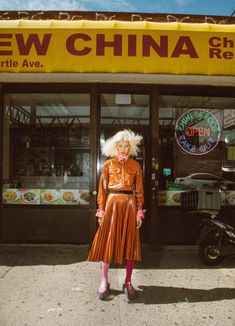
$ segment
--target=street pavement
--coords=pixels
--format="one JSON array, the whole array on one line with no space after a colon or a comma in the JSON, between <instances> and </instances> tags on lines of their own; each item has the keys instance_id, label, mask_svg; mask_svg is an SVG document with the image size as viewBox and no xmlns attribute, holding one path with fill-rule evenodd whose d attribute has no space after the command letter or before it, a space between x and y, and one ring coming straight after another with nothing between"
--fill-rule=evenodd
<instances>
[{"instance_id":1,"label":"street pavement","mask_svg":"<svg viewBox=\"0 0 235 326\"><path fill-rule=\"evenodd\" d=\"M99 263L86 262L89 246L31 245L1 245L0 246L0 326L94 326L145 326L202 326L235 326L235 258L228 258L217 267L206 267L199 260L196 247L189 246L160 248L151 252L147 246L143 246L143 261L137 264L133 274L133 284L138 292L138 297L130 303L122 292L122 286L125 276L125 267L120 265L111 265L109 276L111 291L107 301L100 301L97 297L97 290L100 279L100 272Z\"/></svg>"}]
</instances>

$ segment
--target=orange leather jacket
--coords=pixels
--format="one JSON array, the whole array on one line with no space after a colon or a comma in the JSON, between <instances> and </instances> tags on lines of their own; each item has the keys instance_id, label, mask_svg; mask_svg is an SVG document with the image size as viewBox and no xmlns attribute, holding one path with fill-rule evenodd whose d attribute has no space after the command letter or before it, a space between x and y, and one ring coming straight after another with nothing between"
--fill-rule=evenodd
<instances>
[{"instance_id":1,"label":"orange leather jacket","mask_svg":"<svg viewBox=\"0 0 235 326\"><path fill-rule=\"evenodd\" d=\"M134 191L135 195L136 195L137 207L138 210L142 210L144 202L144 193L143 186L142 173L140 165L137 161L130 157L129 157L127 161L123 160L119 161L117 157L107 160L104 165L101 173L99 185L98 196L97 200L99 209L105 210L106 199L108 195L109 191L116 190L123 190Z\"/></svg>"}]
</instances>

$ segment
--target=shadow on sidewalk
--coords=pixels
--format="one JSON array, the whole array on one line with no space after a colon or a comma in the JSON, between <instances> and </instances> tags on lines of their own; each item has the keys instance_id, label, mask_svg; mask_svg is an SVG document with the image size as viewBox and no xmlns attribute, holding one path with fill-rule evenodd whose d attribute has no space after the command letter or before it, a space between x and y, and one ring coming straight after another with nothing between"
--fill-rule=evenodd
<instances>
[{"instance_id":1,"label":"shadow on sidewalk","mask_svg":"<svg viewBox=\"0 0 235 326\"><path fill-rule=\"evenodd\" d=\"M89 252L89 245L67 247L53 246L38 246L34 247L30 246L16 246L18 245L10 247L6 246L0 246L0 266L17 266L44 265L67 265L82 262L86 262ZM221 262L218 266L210 267L204 265L200 262L196 248L192 249L160 249L152 252L147 246L143 246L142 253L142 262L135 262L135 269L197 269L220 268L235 268L235 261L234 257L230 257ZM111 268L125 268L124 262L122 265L118 264L111 264Z\"/></svg>"},{"instance_id":2,"label":"shadow on sidewalk","mask_svg":"<svg viewBox=\"0 0 235 326\"><path fill-rule=\"evenodd\" d=\"M235 256L231 256L227 257L221 262L216 266L208 266L202 263L199 258L198 251L197 247L192 249L187 248L183 249L183 247L180 249L161 249L153 251L148 249L147 247L143 247L142 252L142 262L135 262L135 268L138 269L204 269L227 268L235 268ZM117 264L113 264L115 268L122 268L122 266Z\"/></svg>"},{"instance_id":3,"label":"shadow on sidewalk","mask_svg":"<svg viewBox=\"0 0 235 326\"><path fill-rule=\"evenodd\" d=\"M139 286L137 290L137 298L132 301L128 301L129 304L141 303L142 304L164 304L185 303L208 302L214 301L227 300L231 300L235 299L235 288L216 288L208 290L199 289L181 288L175 287L153 286ZM117 290L111 290L111 295L116 296L124 292Z\"/></svg>"},{"instance_id":4,"label":"shadow on sidewalk","mask_svg":"<svg viewBox=\"0 0 235 326\"><path fill-rule=\"evenodd\" d=\"M71 248L62 248L53 246L49 247L39 247L41 246L33 247L28 246L22 247L7 247L5 248L0 246L0 266L4 265L9 266L24 266L47 265L67 265L86 261L88 254L88 246L79 246Z\"/></svg>"},{"instance_id":5,"label":"shadow on sidewalk","mask_svg":"<svg viewBox=\"0 0 235 326\"><path fill-rule=\"evenodd\" d=\"M176 250L168 249L156 251L143 250L143 260L139 268L158 269L156 268L167 269L194 269L223 268L227 267L230 268L235 268L235 256L229 256L224 258L218 265L214 266L208 266L202 263L199 257L197 246L193 249L185 249Z\"/></svg>"}]
</instances>

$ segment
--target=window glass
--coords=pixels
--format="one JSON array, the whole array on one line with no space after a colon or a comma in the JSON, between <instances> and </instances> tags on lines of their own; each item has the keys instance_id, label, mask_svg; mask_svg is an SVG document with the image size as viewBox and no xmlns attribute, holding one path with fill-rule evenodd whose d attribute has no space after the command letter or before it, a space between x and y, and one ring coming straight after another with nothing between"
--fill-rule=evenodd
<instances>
[{"instance_id":1,"label":"window glass","mask_svg":"<svg viewBox=\"0 0 235 326\"><path fill-rule=\"evenodd\" d=\"M90 121L90 94L7 94L5 98L4 115L4 140L3 177L4 181L3 188L3 203L8 204L36 204L65 205L69 204L82 205L88 205L89 177L90 133L89 129Z\"/></svg>"},{"instance_id":2,"label":"window glass","mask_svg":"<svg viewBox=\"0 0 235 326\"><path fill-rule=\"evenodd\" d=\"M146 127L150 123L149 116L149 95L139 94L101 94L101 117L100 140L100 148L107 139L111 137L119 131L125 129L130 129L142 135L143 139L140 146L140 151L136 157L137 161L141 164L143 171L143 175L145 175L145 150L147 147L147 140L144 131ZM99 170L101 170L102 166L107 158L100 153Z\"/></svg>"},{"instance_id":3,"label":"window glass","mask_svg":"<svg viewBox=\"0 0 235 326\"><path fill-rule=\"evenodd\" d=\"M160 166L159 187L160 190L159 199L161 205L181 206L179 192L203 188L216 189L220 191L222 205L235 205L235 98L216 97L184 96L160 96L159 121Z\"/></svg>"},{"instance_id":4,"label":"window glass","mask_svg":"<svg viewBox=\"0 0 235 326\"><path fill-rule=\"evenodd\" d=\"M101 125L128 125L132 126L139 125L149 125L149 95L129 94L101 94Z\"/></svg>"}]
</instances>

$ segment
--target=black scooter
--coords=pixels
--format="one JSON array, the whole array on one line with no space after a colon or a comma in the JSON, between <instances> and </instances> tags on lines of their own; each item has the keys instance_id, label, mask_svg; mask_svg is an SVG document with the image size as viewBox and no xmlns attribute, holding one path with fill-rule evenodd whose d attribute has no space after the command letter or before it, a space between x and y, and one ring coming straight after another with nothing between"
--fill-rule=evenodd
<instances>
[{"instance_id":1,"label":"black scooter","mask_svg":"<svg viewBox=\"0 0 235 326\"><path fill-rule=\"evenodd\" d=\"M198 241L199 249L199 256L202 262L207 265L216 265L220 263L226 256L235 255L235 229L231 226L223 221L221 216L213 213L208 213L202 220L203 227Z\"/></svg>"}]
</instances>

